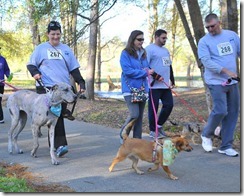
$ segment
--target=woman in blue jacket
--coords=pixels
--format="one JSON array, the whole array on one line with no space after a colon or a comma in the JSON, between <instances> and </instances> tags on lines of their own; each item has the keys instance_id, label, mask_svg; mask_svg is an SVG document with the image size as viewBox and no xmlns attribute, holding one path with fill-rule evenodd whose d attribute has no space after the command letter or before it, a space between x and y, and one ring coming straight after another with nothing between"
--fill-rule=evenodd
<instances>
[{"instance_id":1,"label":"woman in blue jacket","mask_svg":"<svg viewBox=\"0 0 244 196\"><path fill-rule=\"evenodd\" d=\"M4 85L6 85L2 82L1 81L4 81L4 74L7 77L11 76L10 75L10 70L7 62L5 58L0 54L0 92L2 95L4 92ZM4 116L2 108L2 97L0 97L0 122L1 124L4 123ZM1 50L1 46L0 48Z\"/></svg>"},{"instance_id":2,"label":"woman in blue jacket","mask_svg":"<svg viewBox=\"0 0 244 196\"><path fill-rule=\"evenodd\" d=\"M146 92L148 93L148 83L147 78L148 74L152 74L155 72L151 69L149 67L146 56L146 52L142 46L144 39L144 33L139 30L133 30L130 35L126 47L122 52L120 58L120 63L122 70L121 80L122 92L128 108L129 110L129 115L126 120L121 130L120 134L121 140L124 133L122 133L125 126L135 119L136 119L133 129L133 138L142 138L142 123L144 110L146 101L140 102L135 103L131 102L131 87L138 88L144 87ZM125 132L128 136L131 130ZM122 144L122 139L121 142Z\"/></svg>"}]
</instances>

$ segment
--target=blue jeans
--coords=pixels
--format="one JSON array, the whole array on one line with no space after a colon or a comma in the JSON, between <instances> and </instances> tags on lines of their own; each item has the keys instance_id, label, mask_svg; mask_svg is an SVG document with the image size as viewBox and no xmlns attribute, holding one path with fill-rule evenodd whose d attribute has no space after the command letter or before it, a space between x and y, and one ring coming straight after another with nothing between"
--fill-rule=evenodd
<instances>
[{"instance_id":1,"label":"blue jeans","mask_svg":"<svg viewBox=\"0 0 244 196\"><path fill-rule=\"evenodd\" d=\"M173 98L172 93L170 89L150 89L149 95L148 108L149 127L150 131L156 132L155 131L156 128L155 123L155 117L153 109L153 107L151 99L151 94L152 92L153 102L154 106L155 106L156 113L158 112L159 102L160 99L162 103L162 107L160 113L158 117L157 124L162 126L166 121L171 113L174 104L173 102Z\"/></svg>"},{"instance_id":2,"label":"blue jeans","mask_svg":"<svg viewBox=\"0 0 244 196\"><path fill-rule=\"evenodd\" d=\"M122 127L121 131L123 130L126 125L134 119L137 119L134 125L133 130L133 138L137 138L141 139L142 137L142 129L143 115L146 102L147 101L143 102L133 103L131 101L131 95L127 96L124 96L124 98L126 102L127 106L129 110L129 115L126 120L123 126ZM127 134L129 135L130 129Z\"/></svg>"},{"instance_id":3,"label":"blue jeans","mask_svg":"<svg viewBox=\"0 0 244 196\"><path fill-rule=\"evenodd\" d=\"M208 85L212 98L213 103L213 107L208 119L206 126L204 127L202 135L208 138L209 138L214 135L214 132L217 126L221 125L220 135L222 140L222 142L220 146L220 150L225 150L233 147L232 146L232 145L234 137L234 133L238 118L240 106L240 99L239 88L238 84L234 84L232 85L227 86L215 85Z\"/></svg>"}]
</instances>

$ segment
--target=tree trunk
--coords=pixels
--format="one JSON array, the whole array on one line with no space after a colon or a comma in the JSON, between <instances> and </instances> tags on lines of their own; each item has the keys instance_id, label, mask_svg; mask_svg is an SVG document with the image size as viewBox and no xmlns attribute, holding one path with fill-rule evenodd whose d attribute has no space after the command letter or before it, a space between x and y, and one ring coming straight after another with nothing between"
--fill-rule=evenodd
<instances>
[{"instance_id":1,"label":"tree trunk","mask_svg":"<svg viewBox=\"0 0 244 196\"><path fill-rule=\"evenodd\" d=\"M27 3L29 11L29 18L30 24L32 35L32 41L33 47L34 47L40 44L41 43L38 27L37 21L35 17L35 13L36 13L35 7L32 1L30 0L28 0Z\"/></svg>"},{"instance_id":2,"label":"tree trunk","mask_svg":"<svg viewBox=\"0 0 244 196\"><path fill-rule=\"evenodd\" d=\"M149 39L150 43L153 43L154 39L154 33L158 27L159 22L158 21L158 9L157 9L159 2L159 0L148 0L147 10L148 12L148 19L149 35ZM151 4L152 6L152 15L151 12Z\"/></svg>"},{"instance_id":3,"label":"tree trunk","mask_svg":"<svg viewBox=\"0 0 244 196\"><path fill-rule=\"evenodd\" d=\"M93 100L94 100L94 78L95 72L96 56L97 42L97 38L98 14L98 10L99 4L98 0L92 0L91 3L92 4L91 9L90 18L92 23L91 23L90 27L89 46L89 50L88 67L86 81L87 86L86 95L88 99Z\"/></svg>"},{"instance_id":4,"label":"tree trunk","mask_svg":"<svg viewBox=\"0 0 244 196\"><path fill-rule=\"evenodd\" d=\"M187 0L188 8L192 24L194 33L194 35L197 45L199 41L205 34L204 28L203 21L199 5L197 1L195 1ZM201 72L201 77L204 85L205 91L206 101L209 113L211 112L212 106L212 101L211 97L210 92L205 82L204 77L204 68L199 59L197 54L197 63L199 68ZM195 48L196 50L198 49L196 48Z\"/></svg>"},{"instance_id":5,"label":"tree trunk","mask_svg":"<svg viewBox=\"0 0 244 196\"><path fill-rule=\"evenodd\" d=\"M172 62L173 62L175 54L175 42L176 42L175 38L177 30L177 26L179 18L179 12L178 14L176 6L174 3L173 8L173 13L172 26L171 24L172 28L172 47L171 58Z\"/></svg>"},{"instance_id":6,"label":"tree trunk","mask_svg":"<svg viewBox=\"0 0 244 196\"><path fill-rule=\"evenodd\" d=\"M191 33L190 28L188 24L188 22L185 15L184 11L182 7L181 2L180 0L174 0L180 16L186 33L186 36L189 42L193 52L195 58L199 67L200 67L200 63L198 59L197 50L197 48L195 44L194 39Z\"/></svg>"},{"instance_id":7,"label":"tree trunk","mask_svg":"<svg viewBox=\"0 0 244 196\"><path fill-rule=\"evenodd\" d=\"M209 14L210 13L214 12L212 11L213 9L212 8L212 4L213 0L210 0L209 4L210 4Z\"/></svg>"},{"instance_id":8,"label":"tree trunk","mask_svg":"<svg viewBox=\"0 0 244 196\"><path fill-rule=\"evenodd\" d=\"M75 56L77 56L77 50L76 35L77 17L77 12L79 4L79 1L77 0L73 3L69 4L71 3L67 0L64 0L59 2L61 15L62 26L63 42L72 48ZM70 74L70 80L71 84L74 88L75 92L77 92L77 86L73 77Z\"/></svg>"},{"instance_id":9,"label":"tree trunk","mask_svg":"<svg viewBox=\"0 0 244 196\"><path fill-rule=\"evenodd\" d=\"M152 43L153 38L152 35L153 34L151 28L151 23L150 19L151 21L150 16L150 0L147 0L147 18L148 16L147 23L148 27L149 37L148 36L149 40L149 43Z\"/></svg>"},{"instance_id":10,"label":"tree trunk","mask_svg":"<svg viewBox=\"0 0 244 196\"><path fill-rule=\"evenodd\" d=\"M232 30L238 33L238 18L237 1L235 0L221 0L220 3L222 16L221 20L222 28Z\"/></svg>"},{"instance_id":11,"label":"tree trunk","mask_svg":"<svg viewBox=\"0 0 244 196\"><path fill-rule=\"evenodd\" d=\"M188 8L192 24L195 38L197 45L199 41L205 34L204 28L203 21L199 5L197 1L195 1L187 0Z\"/></svg>"},{"instance_id":12,"label":"tree trunk","mask_svg":"<svg viewBox=\"0 0 244 196\"><path fill-rule=\"evenodd\" d=\"M186 32L186 37L187 37L191 47L196 61L201 73L201 75L205 89L206 100L208 108L208 111L211 111L211 100L208 98L210 97L209 90L207 87L205 82L204 81L203 72L204 74L204 68L199 59L198 60L197 47L195 43L192 35L184 12L180 0L174 0L176 5L183 24L184 28ZM200 22L201 16L199 16L201 12L197 1L195 1L187 0L188 5L191 18L191 21L195 23L194 24L197 22L202 24L202 19ZM198 37L199 40L201 35L203 36L202 32L200 32L202 28L201 27L198 23L197 25L197 30L194 30L194 32ZM196 14L197 14L197 16L193 15ZM197 18L198 20L194 19ZM199 10L194 10L197 9Z\"/></svg>"},{"instance_id":13,"label":"tree trunk","mask_svg":"<svg viewBox=\"0 0 244 196\"><path fill-rule=\"evenodd\" d=\"M159 0L153 0L153 9L152 22L153 20L152 25L152 34L151 38L152 38L151 42L155 41L154 40L154 32L157 30L158 26L158 11L157 7L158 7Z\"/></svg>"},{"instance_id":14,"label":"tree trunk","mask_svg":"<svg viewBox=\"0 0 244 196\"><path fill-rule=\"evenodd\" d=\"M96 76L95 80L96 88L98 91L101 91L101 64L102 66L101 58L101 54L102 50L101 45L101 33L100 29L99 20L98 21L98 30L97 37L98 35L97 42L97 63Z\"/></svg>"},{"instance_id":15,"label":"tree trunk","mask_svg":"<svg viewBox=\"0 0 244 196\"><path fill-rule=\"evenodd\" d=\"M112 80L109 74L107 77L107 80L109 87L108 91L112 91L117 88L119 88L119 86L115 85Z\"/></svg>"},{"instance_id":16,"label":"tree trunk","mask_svg":"<svg viewBox=\"0 0 244 196\"><path fill-rule=\"evenodd\" d=\"M71 23L72 27L72 41L71 43L75 56L78 56L77 43L77 32L76 34L77 26L77 15L76 13L78 12L79 4L79 0L75 0L72 4L72 25Z\"/></svg>"},{"instance_id":17,"label":"tree trunk","mask_svg":"<svg viewBox=\"0 0 244 196\"><path fill-rule=\"evenodd\" d=\"M191 64L190 62L187 66L187 71L186 78L189 82L192 78L191 77Z\"/></svg>"}]
</instances>

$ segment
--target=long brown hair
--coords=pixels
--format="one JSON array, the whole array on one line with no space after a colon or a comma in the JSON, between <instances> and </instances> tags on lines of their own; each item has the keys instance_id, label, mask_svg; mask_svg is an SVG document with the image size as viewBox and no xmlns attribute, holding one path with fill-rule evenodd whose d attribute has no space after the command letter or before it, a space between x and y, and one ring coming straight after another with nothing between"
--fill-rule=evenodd
<instances>
[{"instance_id":1,"label":"long brown hair","mask_svg":"<svg viewBox=\"0 0 244 196\"><path fill-rule=\"evenodd\" d=\"M133 30L135 31L132 31L128 39L126 47L124 50L126 51L132 56L136 58L138 58L138 55L136 51L134 46L134 42L137 36L139 35L143 35L144 33L142 31L138 30ZM144 48L142 46L142 49L144 52L142 56L142 58L146 58L146 52Z\"/></svg>"}]
</instances>

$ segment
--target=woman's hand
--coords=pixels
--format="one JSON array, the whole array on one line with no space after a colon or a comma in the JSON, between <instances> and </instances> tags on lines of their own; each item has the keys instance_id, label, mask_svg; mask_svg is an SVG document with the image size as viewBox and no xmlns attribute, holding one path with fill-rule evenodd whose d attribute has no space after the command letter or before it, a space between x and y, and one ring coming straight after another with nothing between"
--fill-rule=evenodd
<instances>
[{"instance_id":1,"label":"woman's hand","mask_svg":"<svg viewBox=\"0 0 244 196\"><path fill-rule=\"evenodd\" d=\"M155 72L154 72L151 74L154 79L161 82L162 81L165 79L160 75Z\"/></svg>"},{"instance_id":2,"label":"woman's hand","mask_svg":"<svg viewBox=\"0 0 244 196\"><path fill-rule=\"evenodd\" d=\"M147 70L149 75L151 75L155 72L154 69L149 69Z\"/></svg>"},{"instance_id":3,"label":"woman's hand","mask_svg":"<svg viewBox=\"0 0 244 196\"><path fill-rule=\"evenodd\" d=\"M40 74L36 74L32 77L36 80L37 80L41 78L41 75Z\"/></svg>"}]
</instances>

